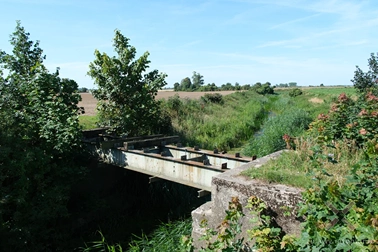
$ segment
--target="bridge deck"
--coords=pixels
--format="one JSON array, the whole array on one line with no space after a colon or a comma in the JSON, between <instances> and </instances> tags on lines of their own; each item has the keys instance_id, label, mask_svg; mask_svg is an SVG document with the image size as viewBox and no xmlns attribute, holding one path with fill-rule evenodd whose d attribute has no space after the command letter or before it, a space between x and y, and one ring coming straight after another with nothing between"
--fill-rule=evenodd
<instances>
[{"instance_id":1,"label":"bridge deck","mask_svg":"<svg viewBox=\"0 0 378 252\"><path fill-rule=\"evenodd\" d=\"M93 142L90 145L92 149L104 162L152 176L172 181L211 192L211 185L212 177L227 170L240 166L245 163L252 161L252 158L247 158L241 157L237 154L233 156L226 154L216 153L216 151L200 150L196 148L181 147L167 144L173 141L177 141L178 137L165 137L157 136L157 137L127 141L118 139L106 142L102 142L100 146ZM140 149L133 149L136 145ZM147 144L151 147L146 148Z\"/></svg>"}]
</instances>

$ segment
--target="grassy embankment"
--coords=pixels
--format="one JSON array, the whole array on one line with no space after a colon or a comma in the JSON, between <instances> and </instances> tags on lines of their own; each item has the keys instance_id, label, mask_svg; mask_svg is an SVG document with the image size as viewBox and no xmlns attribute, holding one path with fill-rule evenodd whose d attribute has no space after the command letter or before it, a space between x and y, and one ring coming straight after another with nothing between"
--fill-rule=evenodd
<instances>
[{"instance_id":1,"label":"grassy embankment","mask_svg":"<svg viewBox=\"0 0 378 252\"><path fill-rule=\"evenodd\" d=\"M198 100L188 99L180 99L178 96L169 98L168 100L163 101L162 106L169 114L172 120L173 134L178 134L185 145L192 146L197 145L205 149L216 149L228 151L233 148L241 147L245 142L253 136L254 132L259 129L268 111L268 104L269 98L258 95L252 92L239 92L224 96L218 96L213 99L202 99Z\"/></svg>"},{"instance_id":2,"label":"grassy embankment","mask_svg":"<svg viewBox=\"0 0 378 252\"><path fill-rule=\"evenodd\" d=\"M270 161L262 169L250 169L242 174L255 179L259 179L270 182L286 184L302 188L310 187L313 182L313 161L314 149L317 141L304 132L296 135L286 131L290 125L290 112L284 110L281 115L267 121L264 126L264 134L260 138L252 139L245 149L247 151L252 149L257 150L263 155L268 154L274 150L265 151L273 146L282 145L275 150L286 148L286 144L282 139L283 134L288 134L296 137L292 139L292 147L295 147L295 151L285 152L279 159ZM310 113L313 120L318 114L328 112L330 106L337 98L339 94L345 93L349 96L356 97L354 88L315 88L313 89L305 89L304 94L292 99L290 103L295 103L296 108L302 107ZM361 156L361 152L353 151L346 144L341 142L334 147L329 147L322 150L323 155L333 157L336 163L324 162L324 168L326 172L333 175L341 184L344 179L345 175L353 164L357 163ZM306 109L306 100L312 100L313 104ZM324 101L321 104L320 99Z\"/></svg>"}]
</instances>

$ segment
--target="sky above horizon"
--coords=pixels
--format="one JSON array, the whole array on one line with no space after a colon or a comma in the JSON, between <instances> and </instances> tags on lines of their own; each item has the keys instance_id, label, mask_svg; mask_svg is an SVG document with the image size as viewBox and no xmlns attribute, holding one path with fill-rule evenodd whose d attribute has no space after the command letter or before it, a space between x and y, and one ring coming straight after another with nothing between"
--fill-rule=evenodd
<instances>
[{"instance_id":1,"label":"sky above horizon","mask_svg":"<svg viewBox=\"0 0 378 252\"><path fill-rule=\"evenodd\" d=\"M53 71L59 66L61 77L73 79L82 87L95 88L92 79L86 75L90 61L94 60L95 48L110 55L115 55L112 44L115 29L120 30L122 34L130 39L129 43L135 47L139 57L147 50L150 54L150 70L156 69L167 74L167 87L173 87L174 82L179 82L186 77L191 77L194 71L203 75L205 83L215 83L218 87L228 82L242 85L268 81L273 84L296 82L301 86L317 85L350 85L357 65L366 72L370 54L378 52L378 34L373 33L378 27L378 1L344 0L185 0L110 0L104 1L92 0L0 0L2 12L0 16L0 49L10 53L12 48L9 42L9 37L16 27L16 20L20 20L33 41L40 40L40 45L47 57L45 64L49 70Z\"/></svg>"}]
</instances>

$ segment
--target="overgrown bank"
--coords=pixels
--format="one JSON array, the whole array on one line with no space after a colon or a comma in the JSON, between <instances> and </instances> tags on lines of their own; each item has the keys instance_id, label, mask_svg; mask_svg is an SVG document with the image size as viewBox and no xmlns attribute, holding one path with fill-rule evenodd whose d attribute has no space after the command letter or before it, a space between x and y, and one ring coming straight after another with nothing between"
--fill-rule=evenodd
<instances>
[{"instance_id":1,"label":"overgrown bank","mask_svg":"<svg viewBox=\"0 0 378 252\"><path fill-rule=\"evenodd\" d=\"M297 216L303 220L301 236L295 236L283 233L281 229L274 224L274 216L269 215L269 205L257 198L251 195L248 206L256 216L256 226L249 230L249 238L255 242L253 248L262 251L378 251L378 227L377 223L378 209L378 191L377 187L378 171L378 134L377 130L378 102L378 89L376 78L378 56L372 55L369 61L370 70L365 73L357 68L353 82L358 96L354 99L344 93L340 94L328 112L320 114L311 124L304 140L293 139L288 135L284 136L288 148L296 149L297 155L304 155L309 165L302 171L296 170L307 174L312 178L312 183L307 183L306 189L303 194L303 203L299 205ZM230 250L237 251L251 247L236 236L240 232L242 223L238 222L243 213L241 206L237 199L233 199L227 212L225 220L227 224L223 230L211 232L205 249L215 249L221 251ZM271 181L281 183L279 175L286 171L278 168L276 175L271 177ZM351 162L345 162L342 171L337 165L344 160ZM336 170L329 169L336 165ZM265 166L260 170L266 170ZM266 180L266 176L260 178Z\"/></svg>"}]
</instances>

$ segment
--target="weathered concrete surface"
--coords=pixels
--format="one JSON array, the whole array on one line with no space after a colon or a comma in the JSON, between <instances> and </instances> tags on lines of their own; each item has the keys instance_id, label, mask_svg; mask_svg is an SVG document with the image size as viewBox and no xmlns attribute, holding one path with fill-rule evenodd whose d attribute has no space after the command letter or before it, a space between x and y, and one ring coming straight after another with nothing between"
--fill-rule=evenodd
<instances>
[{"instance_id":1,"label":"weathered concrete surface","mask_svg":"<svg viewBox=\"0 0 378 252\"><path fill-rule=\"evenodd\" d=\"M244 208L249 197L255 196L264 201L270 209L272 218L282 229L285 233L298 235L300 231L300 222L295 218L296 206L301 200L301 189L279 184L271 184L256 180L251 179L240 175L241 172L251 167L258 168L272 158L277 158L283 151L279 151L223 173L212 178L212 200L201 206L192 212L193 226L192 235L195 247L199 248L205 244L198 239L203 235L204 231L200 226L202 220L206 219L210 228L216 230L226 215L225 211L227 210L232 197L238 197L240 202L243 206L245 217L241 220L243 224L243 229L242 236L245 237L245 241L249 240L246 230L251 229L252 225L250 221L251 216L248 210ZM289 207L292 216L284 216L285 210L281 207Z\"/></svg>"}]
</instances>

